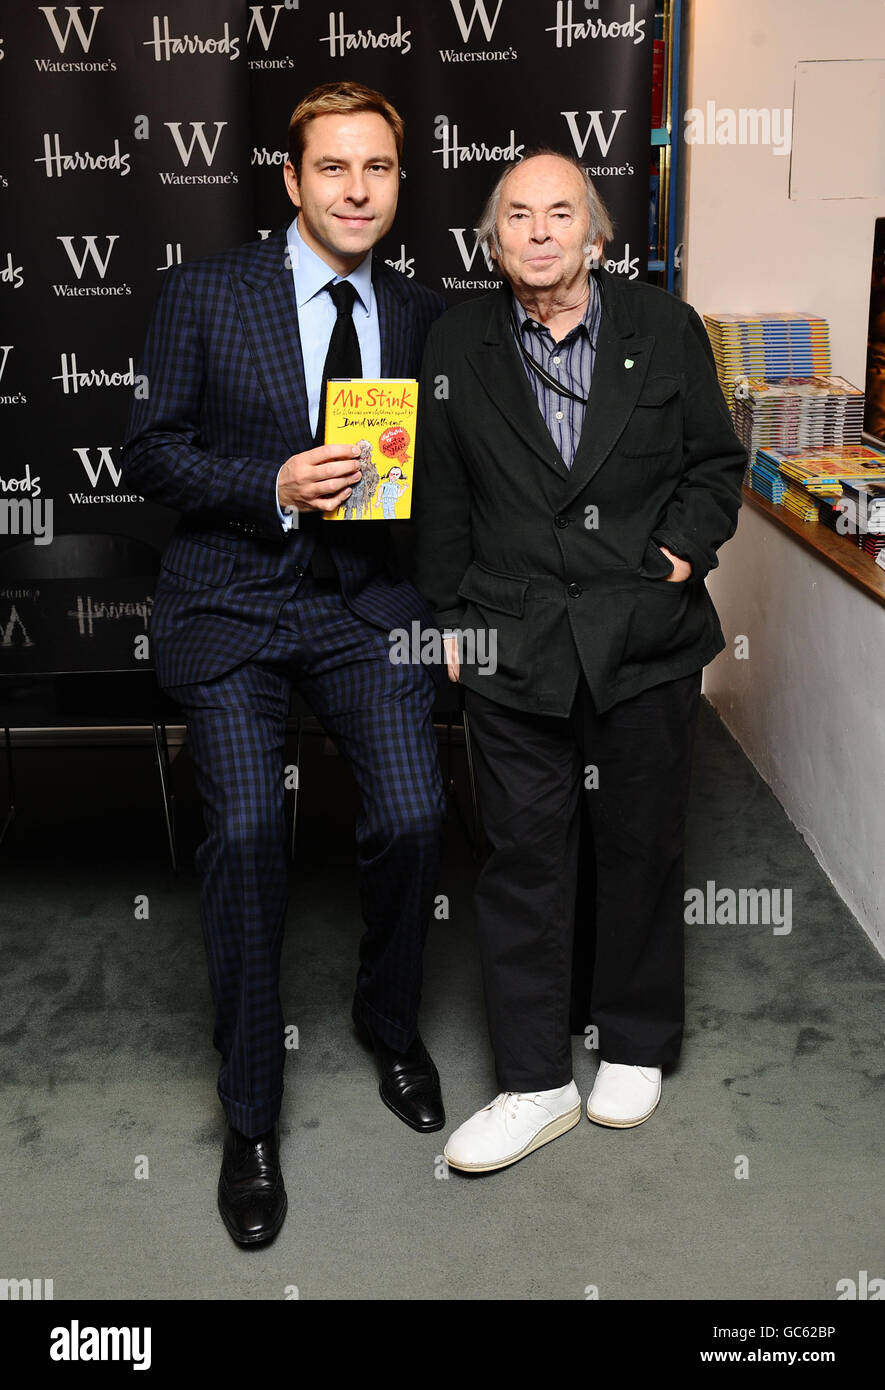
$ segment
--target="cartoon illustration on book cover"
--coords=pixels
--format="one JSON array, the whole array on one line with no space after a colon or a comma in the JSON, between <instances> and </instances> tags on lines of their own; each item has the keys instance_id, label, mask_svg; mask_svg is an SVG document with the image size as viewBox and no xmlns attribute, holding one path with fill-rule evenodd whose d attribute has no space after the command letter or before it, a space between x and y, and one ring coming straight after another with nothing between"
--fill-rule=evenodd
<instances>
[{"instance_id":1,"label":"cartoon illustration on book cover","mask_svg":"<svg viewBox=\"0 0 885 1390\"><path fill-rule=\"evenodd\" d=\"M379 482L379 476L372 458L372 446L370 441L362 439L357 442L360 450L358 465L361 475L360 481L354 485L350 494L343 504L345 520L362 519L368 517L371 502Z\"/></svg>"},{"instance_id":2,"label":"cartoon illustration on book cover","mask_svg":"<svg viewBox=\"0 0 885 1390\"><path fill-rule=\"evenodd\" d=\"M411 379L355 379L331 382L327 397L325 439L327 443L353 443L358 446L360 479L342 504L333 512L323 514L325 519L352 521L376 520L393 521L409 518L417 410L418 383Z\"/></svg>"}]
</instances>

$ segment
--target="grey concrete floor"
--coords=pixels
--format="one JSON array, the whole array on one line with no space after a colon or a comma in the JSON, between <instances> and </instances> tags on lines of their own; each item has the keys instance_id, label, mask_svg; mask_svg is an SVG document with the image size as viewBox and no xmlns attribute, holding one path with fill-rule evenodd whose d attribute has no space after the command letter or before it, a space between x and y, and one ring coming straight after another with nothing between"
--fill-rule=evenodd
<instances>
[{"instance_id":1,"label":"grey concrete floor","mask_svg":"<svg viewBox=\"0 0 885 1390\"><path fill-rule=\"evenodd\" d=\"M826 880L806 846L708 705L701 708L688 842L687 885L792 890L792 930L778 935L764 924L687 926L687 1031L680 1065L665 1078L662 1104L650 1122L632 1131L608 1131L586 1123L509 1170L475 1180L448 1173L440 1157L446 1133L419 1137L380 1104L373 1063L354 1037L349 1021L359 924L352 846L353 794L347 767L308 739L303 763L299 852L284 950L283 1012L299 1031L299 1048L289 1054L281 1130L290 1215L272 1247L247 1253L233 1246L214 1203L224 1121L215 1093L216 1060L193 869L169 870L149 749L22 749L17 756L22 806L2 851L0 1074L2 1078L0 1277L52 1278L56 1299L282 1299L297 1292L301 1299L636 1300L836 1300L839 1280L885 1277L885 1200L881 1164L885 1070L885 964ZM456 817L447 824L441 891L450 897L450 918L433 925L428 948L422 1032L440 1068L451 1129L495 1094L472 927L471 888L477 867ZM185 852L190 856L200 830L185 754L175 764ZM597 1056L574 1038L575 1079L584 1099L592 1084ZM149 899L148 920L135 917L137 896Z\"/></svg>"}]
</instances>

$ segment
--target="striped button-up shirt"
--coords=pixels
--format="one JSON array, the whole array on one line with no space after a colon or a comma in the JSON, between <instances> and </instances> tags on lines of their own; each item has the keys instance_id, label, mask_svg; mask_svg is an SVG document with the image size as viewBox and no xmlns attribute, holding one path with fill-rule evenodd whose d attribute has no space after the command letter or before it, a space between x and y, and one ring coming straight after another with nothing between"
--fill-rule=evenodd
<instances>
[{"instance_id":1,"label":"striped button-up shirt","mask_svg":"<svg viewBox=\"0 0 885 1390\"><path fill-rule=\"evenodd\" d=\"M556 344L548 328L534 320L514 295L512 325L514 334L534 361L565 387L581 396L581 402L559 394L540 377L523 357L523 364L539 408L549 431L567 467L571 468L581 433L595 358L601 310L601 296L593 275L588 277L589 299L583 319Z\"/></svg>"}]
</instances>

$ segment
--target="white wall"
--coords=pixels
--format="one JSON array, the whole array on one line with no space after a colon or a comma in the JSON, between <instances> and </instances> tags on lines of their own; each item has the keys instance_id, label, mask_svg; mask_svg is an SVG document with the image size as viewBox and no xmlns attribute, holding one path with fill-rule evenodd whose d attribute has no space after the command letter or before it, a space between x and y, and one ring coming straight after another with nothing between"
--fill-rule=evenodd
<instances>
[{"instance_id":1,"label":"white wall","mask_svg":"<svg viewBox=\"0 0 885 1390\"><path fill-rule=\"evenodd\" d=\"M768 519L744 506L736 536L720 554L720 565L707 582L730 646L706 670L704 692L775 793L858 920L885 955L885 607L860 591ZM885 214L885 197L803 201L789 199L789 159L762 145L683 145L686 162L684 295L699 311L800 309L820 313L829 320L834 371L863 387L873 222ZM791 108L796 62L885 56L885 3L872 0L692 0L688 15L685 107L778 108ZM749 637L749 660L735 659L733 640L738 633Z\"/></svg>"}]
</instances>

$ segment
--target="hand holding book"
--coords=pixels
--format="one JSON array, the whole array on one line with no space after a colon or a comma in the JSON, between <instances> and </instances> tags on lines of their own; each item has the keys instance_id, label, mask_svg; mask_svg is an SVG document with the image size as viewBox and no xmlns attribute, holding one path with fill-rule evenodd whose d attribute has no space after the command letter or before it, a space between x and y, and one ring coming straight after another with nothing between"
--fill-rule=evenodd
<instances>
[{"instance_id":1,"label":"hand holding book","mask_svg":"<svg viewBox=\"0 0 885 1390\"><path fill-rule=\"evenodd\" d=\"M327 387L325 437L330 447L334 444L351 445L358 459L359 473L336 507L325 509L326 520L406 520L410 514L410 478L413 467L418 385L414 379L382 379L352 378L345 380L330 380Z\"/></svg>"},{"instance_id":2,"label":"hand holding book","mask_svg":"<svg viewBox=\"0 0 885 1390\"><path fill-rule=\"evenodd\" d=\"M359 482L362 476L356 464L361 450L352 444L341 443L323 445L291 456L286 461L278 477L277 489L280 506L294 508L299 511L318 511L326 513L336 510L348 499L354 486Z\"/></svg>"}]
</instances>

